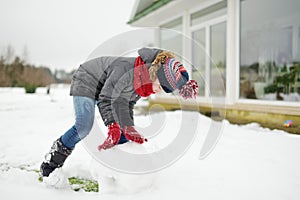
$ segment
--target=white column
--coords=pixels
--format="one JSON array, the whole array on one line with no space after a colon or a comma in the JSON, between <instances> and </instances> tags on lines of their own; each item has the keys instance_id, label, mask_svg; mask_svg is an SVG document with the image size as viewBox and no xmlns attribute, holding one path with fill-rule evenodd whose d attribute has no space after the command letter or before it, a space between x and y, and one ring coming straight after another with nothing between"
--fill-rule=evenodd
<instances>
[{"instance_id":1,"label":"white column","mask_svg":"<svg viewBox=\"0 0 300 200\"><path fill-rule=\"evenodd\" d=\"M227 56L226 63L226 103L229 104L235 104L239 97L239 53L240 55L239 45L239 0L229 0L227 5L227 39L226 58Z\"/></svg>"}]
</instances>

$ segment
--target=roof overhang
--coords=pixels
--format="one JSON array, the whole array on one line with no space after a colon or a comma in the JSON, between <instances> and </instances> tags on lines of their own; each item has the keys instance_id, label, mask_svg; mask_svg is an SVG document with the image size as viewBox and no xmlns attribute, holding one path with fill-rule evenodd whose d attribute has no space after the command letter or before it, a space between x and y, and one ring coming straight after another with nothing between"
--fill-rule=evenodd
<instances>
[{"instance_id":1,"label":"roof overhang","mask_svg":"<svg viewBox=\"0 0 300 200\"><path fill-rule=\"evenodd\" d=\"M215 1L221 1L219 0L164 0L155 0L157 1L149 0L137 0L134 5L132 13L131 18L128 23L132 26L141 27L155 27L159 25L163 21L173 16L177 16L182 15L183 10L188 10L198 6L202 3L211 3Z\"/></svg>"}]
</instances>

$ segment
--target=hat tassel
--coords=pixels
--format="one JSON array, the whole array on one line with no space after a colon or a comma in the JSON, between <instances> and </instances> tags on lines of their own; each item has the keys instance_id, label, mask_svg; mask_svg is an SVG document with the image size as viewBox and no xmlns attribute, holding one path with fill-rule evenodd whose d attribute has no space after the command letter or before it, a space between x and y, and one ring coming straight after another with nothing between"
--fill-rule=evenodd
<instances>
[{"instance_id":1,"label":"hat tassel","mask_svg":"<svg viewBox=\"0 0 300 200\"><path fill-rule=\"evenodd\" d=\"M181 96L185 99L192 98L196 98L196 97L198 93L198 83L194 80L189 80L179 91L180 96Z\"/></svg>"}]
</instances>

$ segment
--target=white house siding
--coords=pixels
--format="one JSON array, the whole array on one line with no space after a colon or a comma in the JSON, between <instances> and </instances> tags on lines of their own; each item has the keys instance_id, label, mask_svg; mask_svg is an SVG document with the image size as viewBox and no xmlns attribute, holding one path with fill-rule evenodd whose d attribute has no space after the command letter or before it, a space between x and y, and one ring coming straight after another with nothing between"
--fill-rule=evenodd
<instances>
[{"instance_id":1,"label":"white house siding","mask_svg":"<svg viewBox=\"0 0 300 200\"><path fill-rule=\"evenodd\" d=\"M199 104L204 103L219 102L224 105L241 109L251 110L251 105L255 105L257 111L268 112L270 108L278 108L276 110L282 113L296 115L300 115L300 83L296 82L291 90L295 94L291 94L289 99L287 94L283 94L287 101L274 99L274 94L264 95L255 94L254 81L250 82L248 86L243 85L244 81L240 78L246 74L244 68L240 68L241 62L240 58L245 59L245 55L241 55L241 46L243 47L246 40L240 41L241 26L245 27L245 23L240 26L242 22L240 16L247 16L247 13L241 13L241 6L248 4L251 6L258 4L252 12L253 16L260 11L261 0L246 0L241 2L240 0L230 0L226 1L218 0L177 0L169 3L156 10L133 23L132 25L141 27L148 26L174 29L175 31L163 29L156 32L156 46L176 51L175 52L187 67L189 71L200 82L200 93L197 101ZM218 63L219 59L216 59L217 63L211 63L212 50L216 47L209 45L214 36L212 30L221 30L221 26L217 27L221 22L225 29L225 38L226 46L222 43L225 50L225 56L224 63ZM291 41L293 42L292 51L294 61L300 61L300 23L292 29L292 37ZM295 4L295 8L299 8L299 1L295 0L267 0L271 6L270 9L265 9L265 12L277 12L276 7L270 4ZM226 7L203 16L197 19L195 13L205 10L213 5L220 4L227 2ZM195 60L195 48L190 38L197 36L204 55L198 55L200 60ZM220 85L216 84L215 79L212 75L216 65L220 73L218 79L223 81L224 91L220 91ZM254 95L254 99L245 97L245 87L250 87ZM296 21L300 22L299 14L294 13L293 16L287 16L284 18L292 18ZM168 100L176 97L168 95L164 96L159 96L160 101L163 99ZM250 72L246 76L255 79L256 73ZM196 66L202 64L198 70L193 70L192 65ZM273 81L274 77L270 76L268 82L269 84ZM222 54L216 50L217 57ZM289 12L285 10L284 14L289 15ZM216 44L223 42L216 40ZM170 41L164 40L166 37ZM217 89L213 92L211 89ZM176 20L177 24L173 24Z\"/></svg>"}]
</instances>

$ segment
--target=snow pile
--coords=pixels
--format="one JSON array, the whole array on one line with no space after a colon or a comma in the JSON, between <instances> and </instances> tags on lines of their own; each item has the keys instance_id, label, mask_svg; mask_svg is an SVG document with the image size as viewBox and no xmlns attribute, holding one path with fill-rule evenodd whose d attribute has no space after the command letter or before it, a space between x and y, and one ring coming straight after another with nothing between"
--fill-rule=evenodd
<instances>
[{"instance_id":1,"label":"snow pile","mask_svg":"<svg viewBox=\"0 0 300 200\"><path fill-rule=\"evenodd\" d=\"M38 199L42 198L46 200L61 199L67 200L86 199L103 199L107 200L122 199L136 199L140 200L161 199L180 199L235 200L270 199L275 200L288 199L295 200L299 199L300 177L300 137L280 131L261 128L258 124L250 124L242 126L233 125L225 121L221 122L223 127L222 137L210 155L202 161L198 159L201 148L211 125L211 120L204 116L197 114L199 122L198 134L193 143L185 154L175 163L153 174L137 175L124 174L105 167L92 157L82 143L78 144L62 169L57 172L59 177L68 177L75 176L99 180L100 193L76 192L68 188L66 183L59 189L47 186L38 181L38 175L36 171L53 142L73 124L73 111L72 98L68 96L68 88L53 88L47 96L45 88L39 88L36 94L25 94L24 89L16 88L0 88L0 132L1 136L0 145L0 194L3 199ZM177 111L134 116L139 129L149 137L149 142L142 146L134 147L134 143L118 147L124 150L143 153L142 147L147 152L166 147L174 138L183 113L187 120L194 120L196 113ZM163 120L165 124L162 135L154 135L147 131L149 124L157 123L156 119ZM96 115L99 127L105 129L98 114ZM187 135L192 127L187 126L183 128ZM96 145L103 141L95 141ZM151 130L156 130L154 125Z\"/></svg>"},{"instance_id":2,"label":"snow pile","mask_svg":"<svg viewBox=\"0 0 300 200\"><path fill-rule=\"evenodd\" d=\"M109 168L104 166L95 160L93 160L91 164L90 170L94 179L98 180L100 186L99 190L101 194L107 194L132 195L147 191L152 190L155 184L156 177L155 173L151 174L147 174L137 175L118 172ZM140 153L140 148L136 148L137 145L127 144L124 146L129 146L130 151L134 151L139 150Z\"/></svg>"}]
</instances>

